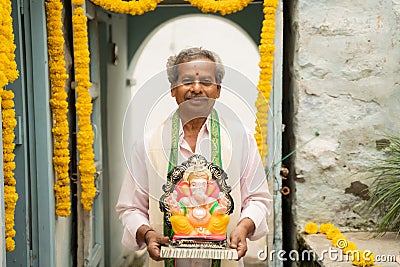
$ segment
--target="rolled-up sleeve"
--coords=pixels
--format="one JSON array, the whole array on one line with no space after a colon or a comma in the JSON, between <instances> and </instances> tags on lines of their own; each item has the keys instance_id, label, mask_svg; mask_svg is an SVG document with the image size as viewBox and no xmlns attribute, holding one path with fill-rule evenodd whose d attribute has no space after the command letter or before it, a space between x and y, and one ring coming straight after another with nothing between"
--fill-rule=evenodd
<instances>
[{"instance_id":1,"label":"rolled-up sleeve","mask_svg":"<svg viewBox=\"0 0 400 267\"><path fill-rule=\"evenodd\" d=\"M247 238L251 240L256 240L264 236L268 233L267 216L271 213L272 199L268 186L265 173L258 150L256 143L251 133L249 132L247 146L242 149L245 149L244 154L248 156L243 158L241 178L241 189L242 207L240 219L249 218L255 223L255 230L253 234Z\"/></svg>"},{"instance_id":2,"label":"rolled-up sleeve","mask_svg":"<svg viewBox=\"0 0 400 267\"><path fill-rule=\"evenodd\" d=\"M150 225L149 220L148 207L149 209L148 198L148 185L147 174L144 163L142 162L141 153L142 152L140 147L135 147L132 157L131 163L129 167L129 170L125 176L120 192L117 204L116 205L116 211L123 226L123 234L121 242L126 247L131 250L139 250L145 247L145 243L138 243L136 237L136 233L139 227L143 225Z\"/></svg>"}]
</instances>

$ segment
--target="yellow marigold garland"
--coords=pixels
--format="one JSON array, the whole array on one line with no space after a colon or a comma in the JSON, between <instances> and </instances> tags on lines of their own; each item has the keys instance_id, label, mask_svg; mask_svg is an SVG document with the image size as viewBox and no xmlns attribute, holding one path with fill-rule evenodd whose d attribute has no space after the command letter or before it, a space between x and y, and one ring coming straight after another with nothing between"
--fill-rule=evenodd
<instances>
[{"instance_id":1,"label":"yellow marigold garland","mask_svg":"<svg viewBox=\"0 0 400 267\"><path fill-rule=\"evenodd\" d=\"M320 233L325 234L330 230L334 228L335 228L333 224L331 223L324 223L320 225Z\"/></svg>"},{"instance_id":2,"label":"yellow marigold garland","mask_svg":"<svg viewBox=\"0 0 400 267\"><path fill-rule=\"evenodd\" d=\"M267 153L267 133L268 111L269 100L272 87L271 83L273 71L274 52L275 48L274 41L275 25L275 19L276 9L278 5L278 0L264 0L264 9L263 7L264 17L261 35L261 41L259 46L260 58L259 66L260 70L259 80L257 88L259 92L255 103L257 110L256 117L257 117L255 138L258 146L259 152L264 164Z\"/></svg>"},{"instance_id":3,"label":"yellow marigold garland","mask_svg":"<svg viewBox=\"0 0 400 267\"><path fill-rule=\"evenodd\" d=\"M351 241L349 242L347 242L347 246L342 249L342 252L345 254L351 254L352 252L357 250L358 249L355 243Z\"/></svg>"},{"instance_id":4,"label":"yellow marigold garland","mask_svg":"<svg viewBox=\"0 0 400 267\"><path fill-rule=\"evenodd\" d=\"M4 192L5 206L6 250L9 251L13 251L15 247L15 242L13 239L16 233L14 229L14 220L15 208L18 197L16 190L16 182L13 171L16 166L14 161L15 155L13 152L15 147L14 140L15 138L14 129L17 123L15 118L14 101L13 102L14 94L11 90L3 90L1 94L2 100L2 120L3 124L2 126L3 144L4 178Z\"/></svg>"},{"instance_id":5,"label":"yellow marigold garland","mask_svg":"<svg viewBox=\"0 0 400 267\"><path fill-rule=\"evenodd\" d=\"M1 90L9 83L11 83L17 79L18 77L17 65L15 61L15 52L16 46L14 43L14 37L12 25L12 20L11 13L12 9L11 5L11 1L0 1L0 16L1 20L0 27L0 80L0 86Z\"/></svg>"},{"instance_id":6,"label":"yellow marigold garland","mask_svg":"<svg viewBox=\"0 0 400 267\"><path fill-rule=\"evenodd\" d=\"M129 1L117 0L90 0L95 4L107 10L115 12L133 15L140 15L146 12L154 10L157 6L162 0L133 0ZM75 5L80 5L81 0L74 0L78 3Z\"/></svg>"},{"instance_id":7,"label":"yellow marigold garland","mask_svg":"<svg viewBox=\"0 0 400 267\"><path fill-rule=\"evenodd\" d=\"M184 0L190 2L191 5L196 7L200 9L203 13L205 13L214 12L212 13L220 12L221 15L224 15L234 13L240 11L246 7L253 0L221 0L215 1L217 0Z\"/></svg>"},{"instance_id":8,"label":"yellow marigold garland","mask_svg":"<svg viewBox=\"0 0 400 267\"><path fill-rule=\"evenodd\" d=\"M115 12L133 15L140 15L146 12L154 10L157 6L163 0L133 0L129 1L117 0L90 0L95 4L107 10ZM248 5L253 0L217 0L219 1L211 0L186 0L193 6L199 8L202 12L206 13L213 12L213 13L220 12L221 15L224 15L234 13L240 11ZM75 0L79 3L80 0Z\"/></svg>"},{"instance_id":9,"label":"yellow marigold garland","mask_svg":"<svg viewBox=\"0 0 400 267\"><path fill-rule=\"evenodd\" d=\"M374 253L368 250L355 250L357 251L353 251L351 255L352 263L353 265L363 267L369 266L373 266L375 259Z\"/></svg>"},{"instance_id":10,"label":"yellow marigold garland","mask_svg":"<svg viewBox=\"0 0 400 267\"><path fill-rule=\"evenodd\" d=\"M13 239L16 233L14 229L15 222L14 220L16 203L18 199L18 195L16 191L16 181L14 177L15 162L14 161L15 156L13 152L15 147L14 141L15 137L14 133L14 129L17 123L15 116L14 103L13 99L14 95L12 91L4 89L7 84L11 83L17 79L19 74L17 70L17 65L15 61L15 47L11 13L12 9L11 5L11 1L0 1L0 19L2 22L0 25L0 91L2 111L2 125L3 147L4 181L5 224L6 251L13 251L15 247L15 242Z\"/></svg>"},{"instance_id":11,"label":"yellow marigold garland","mask_svg":"<svg viewBox=\"0 0 400 267\"><path fill-rule=\"evenodd\" d=\"M342 233L341 233L334 235L332 239L331 238L331 243L333 247L336 247L341 248L341 243L343 242L347 244L348 244L347 239Z\"/></svg>"},{"instance_id":12,"label":"yellow marigold garland","mask_svg":"<svg viewBox=\"0 0 400 267\"><path fill-rule=\"evenodd\" d=\"M333 239L333 237L339 234L341 234L341 231L340 230L336 228L333 228L329 230L326 233L326 237L331 240Z\"/></svg>"},{"instance_id":13,"label":"yellow marigold garland","mask_svg":"<svg viewBox=\"0 0 400 267\"><path fill-rule=\"evenodd\" d=\"M65 84L68 77L66 73L64 54L64 39L62 29L62 15L63 5L60 0L49 0L44 4L46 5L47 27L47 36L49 60L49 66L51 89L51 96L50 103L54 121L52 131L54 140L53 155L53 163L56 174L57 181L54 186L56 205L56 215L65 217L69 216L71 212L70 187L70 181L68 172L70 159L69 154L69 129L67 117L68 110L67 95L65 91Z\"/></svg>"},{"instance_id":14,"label":"yellow marigold garland","mask_svg":"<svg viewBox=\"0 0 400 267\"><path fill-rule=\"evenodd\" d=\"M85 16L84 9L80 6L84 1L73 1L74 7L73 13L74 49L75 81L77 85L76 88L77 95L76 106L76 110L78 117L78 123L77 146L79 153L79 175L81 187L81 202L85 210L90 211L92 207L93 202L96 192L94 181L94 175L95 171L93 143L94 141L94 134L91 123L92 104L89 89L91 86L89 72L90 57L88 44L87 25L87 17Z\"/></svg>"},{"instance_id":15,"label":"yellow marigold garland","mask_svg":"<svg viewBox=\"0 0 400 267\"><path fill-rule=\"evenodd\" d=\"M353 265L358 266L364 267L369 266L373 266L375 259L374 253L369 250L359 250L354 242L349 242L346 237L342 234L340 230L336 228L333 224L329 223L320 225L320 232L326 234L327 238L331 240L333 246L342 249L343 254L347 254L349 255ZM305 226L309 228L315 229L314 223L310 222ZM304 232L308 233L311 231L306 231ZM315 232L314 230L310 232Z\"/></svg>"}]
</instances>

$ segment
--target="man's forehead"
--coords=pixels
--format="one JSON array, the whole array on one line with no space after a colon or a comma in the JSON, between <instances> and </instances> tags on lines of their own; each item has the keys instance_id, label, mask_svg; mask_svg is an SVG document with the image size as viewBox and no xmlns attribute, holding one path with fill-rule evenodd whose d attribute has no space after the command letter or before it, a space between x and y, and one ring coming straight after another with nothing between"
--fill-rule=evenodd
<instances>
[{"instance_id":1,"label":"man's forehead","mask_svg":"<svg viewBox=\"0 0 400 267\"><path fill-rule=\"evenodd\" d=\"M179 73L179 77L183 78L187 77L191 78L192 77L214 77L214 73L212 72L207 72L201 71L191 72L187 71L189 72L181 72Z\"/></svg>"},{"instance_id":2,"label":"man's forehead","mask_svg":"<svg viewBox=\"0 0 400 267\"><path fill-rule=\"evenodd\" d=\"M178 68L179 72L193 71L195 70L210 71L214 71L216 67L216 66L215 62L205 61L191 61L189 62L183 63L178 65Z\"/></svg>"}]
</instances>

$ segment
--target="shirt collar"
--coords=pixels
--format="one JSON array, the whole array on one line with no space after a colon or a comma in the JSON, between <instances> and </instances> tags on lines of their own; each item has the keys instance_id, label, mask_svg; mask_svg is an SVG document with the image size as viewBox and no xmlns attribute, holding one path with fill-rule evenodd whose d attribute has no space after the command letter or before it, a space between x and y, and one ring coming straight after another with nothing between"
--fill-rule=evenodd
<instances>
[{"instance_id":1,"label":"shirt collar","mask_svg":"<svg viewBox=\"0 0 400 267\"><path fill-rule=\"evenodd\" d=\"M199 133L203 131L207 134L208 133L210 132L210 124L211 118L210 120L211 115L211 113L207 118L205 122L200 130L200 132ZM183 121L179 120L180 125L179 128L179 137L183 137L184 133L183 129L182 122Z\"/></svg>"}]
</instances>

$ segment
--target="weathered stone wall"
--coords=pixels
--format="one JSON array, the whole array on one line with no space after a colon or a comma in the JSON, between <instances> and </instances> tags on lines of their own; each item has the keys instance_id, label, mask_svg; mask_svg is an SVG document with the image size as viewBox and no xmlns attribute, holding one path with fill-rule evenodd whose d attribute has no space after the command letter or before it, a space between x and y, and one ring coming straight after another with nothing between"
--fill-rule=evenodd
<instances>
[{"instance_id":1,"label":"weathered stone wall","mask_svg":"<svg viewBox=\"0 0 400 267\"><path fill-rule=\"evenodd\" d=\"M316 0L297 0L291 6L293 13L291 26L294 32L294 60L291 72L294 102L293 127L296 146L300 146L313 137L315 131L319 130L320 136L303 147L296 153L295 162L296 197L295 202L295 219L300 230L307 221L314 221L318 223L331 222L343 229L365 229L372 224L360 214L359 207L364 201L363 188L372 182L363 171L370 165L370 159L382 156L376 145L376 141L383 138L385 132L400 133L400 0L366 0L348 1Z\"/></svg>"}]
</instances>

